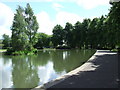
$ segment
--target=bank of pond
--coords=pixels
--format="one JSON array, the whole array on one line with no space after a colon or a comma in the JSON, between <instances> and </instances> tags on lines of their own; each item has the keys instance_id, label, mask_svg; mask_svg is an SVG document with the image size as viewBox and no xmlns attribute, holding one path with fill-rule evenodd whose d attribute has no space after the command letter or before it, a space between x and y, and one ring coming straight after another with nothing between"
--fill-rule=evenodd
<instances>
[{"instance_id":1,"label":"bank of pond","mask_svg":"<svg viewBox=\"0 0 120 90\"><path fill-rule=\"evenodd\" d=\"M91 49L87 50L73 49L66 50L48 49L42 49L44 50L39 50L37 54L35 55L19 55L15 56L11 55L4 55L4 53L2 52L0 52L0 64L2 67L0 73L2 73L2 87L0 88L33 88L39 85L41 85L65 74L71 71L80 66L88 60L96 51Z\"/></svg>"},{"instance_id":2,"label":"bank of pond","mask_svg":"<svg viewBox=\"0 0 120 90\"><path fill-rule=\"evenodd\" d=\"M68 46L59 46L57 47L46 47L48 48L44 47L46 48L41 47L43 48L36 47L38 48L34 48L30 50L26 49L27 50L21 50L17 51L12 48L13 47L9 47L6 49L0 49L1 52L4 52L5 55L15 55L13 56L20 55L35 55L39 52L37 51L44 50L66 50L79 49L84 50L93 49L91 48L90 47L86 49L85 48L81 48L75 47L77 48L72 48ZM95 48L98 50L110 50L115 52L119 52L120 50L119 48L112 49L110 48Z\"/></svg>"}]
</instances>

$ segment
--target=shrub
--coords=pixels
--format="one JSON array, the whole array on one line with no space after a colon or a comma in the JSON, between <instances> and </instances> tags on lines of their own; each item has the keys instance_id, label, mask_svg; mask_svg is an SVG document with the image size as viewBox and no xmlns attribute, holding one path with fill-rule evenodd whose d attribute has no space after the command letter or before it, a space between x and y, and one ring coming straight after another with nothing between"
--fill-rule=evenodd
<instances>
[{"instance_id":1,"label":"shrub","mask_svg":"<svg viewBox=\"0 0 120 90\"><path fill-rule=\"evenodd\" d=\"M10 55L14 52L15 52L13 48L9 47L6 52L5 54Z\"/></svg>"}]
</instances>

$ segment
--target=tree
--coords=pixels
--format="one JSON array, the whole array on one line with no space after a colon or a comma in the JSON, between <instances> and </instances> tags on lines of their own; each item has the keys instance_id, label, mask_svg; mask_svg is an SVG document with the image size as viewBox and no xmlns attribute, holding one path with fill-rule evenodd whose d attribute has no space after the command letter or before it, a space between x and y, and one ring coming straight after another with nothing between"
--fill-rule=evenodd
<instances>
[{"instance_id":1,"label":"tree","mask_svg":"<svg viewBox=\"0 0 120 90\"><path fill-rule=\"evenodd\" d=\"M24 50L25 50L27 46L29 43L27 33L26 35L27 27L26 29L27 24L25 20L24 13L24 9L22 7L18 6L18 9L15 10L17 11L14 17L14 19L13 24L11 28L12 32L12 46L13 50L17 51Z\"/></svg>"},{"instance_id":2,"label":"tree","mask_svg":"<svg viewBox=\"0 0 120 90\"><path fill-rule=\"evenodd\" d=\"M36 16L34 14L32 9L28 3L27 6L25 9L25 15L26 13L25 18L26 23L27 21L27 32L26 32L28 36L29 42L29 47L28 47L31 51L32 49L34 44L35 45L37 42L37 38L36 34L38 29L39 28L38 23L36 19Z\"/></svg>"},{"instance_id":3,"label":"tree","mask_svg":"<svg viewBox=\"0 0 120 90\"><path fill-rule=\"evenodd\" d=\"M14 87L15 88L33 88L37 86L39 82L40 79L37 73L37 68L38 70L37 65L36 67L33 63L33 61L37 61L34 59L31 59L34 57L33 55L32 58L31 57L30 55L29 57L23 56L19 56L15 57L12 57L12 60L11 60L13 68L12 66L12 79Z\"/></svg>"},{"instance_id":4,"label":"tree","mask_svg":"<svg viewBox=\"0 0 120 90\"><path fill-rule=\"evenodd\" d=\"M89 26L88 35L88 42L91 48L96 48L98 44L97 41L97 35L99 35L99 33L97 33L97 24L99 19L98 18L94 18L91 22Z\"/></svg>"},{"instance_id":5,"label":"tree","mask_svg":"<svg viewBox=\"0 0 120 90\"><path fill-rule=\"evenodd\" d=\"M11 46L11 37L10 39L9 35L3 34L3 39L2 44L4 44L3 48L6 49Z\"/></svg>"},{"instance_id":6,"label":"tree","mask_svg":"<svg viewBox=\"0 0 120 90\"><path fill-rule=\"evenodd\" d=\"M120 36L119 38L120 32L120 18L119 14L120 10L120 2L114 2L110 4L112 5L112 6L108 15L109 31L110 30L109 32L111 33L111 38L110 38L112 42L111 43L111 47L114 48L116 46L120 47Z\"/></svg>"},{"instance_id":7,"label":"tree","mask_svg":"<svg viewBox=\"0 0 120 90\"><path fill-rule=\"evenodd\" d=\"M82 23L82 28L84 32L83 38L84 36L83 40L84 38L84 43L85 47L84 48L88 49L88 36L89 26L91 22L91 20L89 19L84 19Z\"/></svg>"},{"instance_id":8,"label":"tree","mask_svg":"<svg viewBox=\"0 0 120 90\"><path fill-rule=\"evenodd\" d=\"M62 45L63 44L63 40L64 34L63 27L60 25L56 25L53 29L53 35L52 40L54 47L59 46L57 45Z\"/></svg>"},{"instance_id":9,"label":"tree","mask_svg":"<svg viewBox=\"0 0 120 90\"><path fill-rule=\"evenodd\" d=\"M81 48L81 28L82 30L81 24L82 26L81 22L77 21L74 26L73 34L73 38L75 42L74 43L75 45L74 46Z\"/></svg>"},{"instance_id":10,"label":"tree","mask_svg":"<svg viewBox=\"0 0 120 90\"><path fill-rule=\"evenodd\" d=\"M14 51L22 51L26 50L31 51L33 50L33 45L35 45L37 41L36 35L37 33L37 29L39 28L38 25L36 18L32 10L32 9L28 3L27 6L25 9L20 6L17 7L19 8L15 10L17 11L14 17L14 19L13 24L11 28L12 32L12 47Z\"/></svg>"},{"instance_id":11,"label":"tree","mask_svg":"<svg viewBox=\"0 0 120 90\"><path fill-rule=\"evenodd\" d=\"M108 34L106 23L107 25L106 21L106 17L103 16L103 15L99 18L98 19L97 25L96 29L98 34L96 38L97 38L97 41L96 42L98 46L97 48L101 48L99 49L103 48L106 48L108 36L107 32Z\"/></svg>"},{"instance_id":12,"label":"tree","mask_svg":"<svg viewBox=\"0 0 120 90\"><path fill-rule=\"evenodd\" d=\"M49 47L50 42L51 40L51 36L48 35L44 33L39 33L37 34L38 42L33 46L37 48Z\"/></svg>"},{"instance_id":13,"label":"tree","mask_svg":"<svg viewBox=\"0 0 120 90\"><path fill-rule=\"evenodd\" d=\"M73 39L72 30L73 32L73 27L71 23L67 22L65 27L64 30L64 41L66 42L63 42L69 46L72 46Z\"/></svg>"}]
</instances>

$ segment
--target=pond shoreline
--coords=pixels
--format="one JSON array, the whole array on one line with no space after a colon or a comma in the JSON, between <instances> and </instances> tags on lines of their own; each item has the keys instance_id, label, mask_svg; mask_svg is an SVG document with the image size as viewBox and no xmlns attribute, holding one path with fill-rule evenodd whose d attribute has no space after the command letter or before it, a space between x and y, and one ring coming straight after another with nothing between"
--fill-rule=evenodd
<instances>
[{"instance_id":1,"label":"pond shoreline","mask_svg":"<svg viewBox=\"0 0 120 90\"><path fill-rule=\"evenodd\" d=\"M89 61L85 63L87 65L85 66L84 64L84 68L80 70L79 68L79 72L73 75L59 83L48 88L116 88L116 90L119 86L120 85L119 82L120 81L118 75L118 63L120 55L115 52L112 52L108 50L97 50L96 55L95 53L94 58L90 59Z\"/></svg>"},{"instance_id":2,"label":"pond shoreline","mask_svg":"<svg viewBox=\"0 0 120 90\"><path fill-rule=\"evenodd\" d=\"M116 61L117 57L116 58L117 54L118 53L112 52L111 52L108 50L97 50L95 54L85 63L79 67L60 77L56 79L42 85L37 87L35 87L35 89L38 88L42 89L51 88L71 88L69 87L74 88L102 88L106 87L107 88L117 88L118 86L117 68L116 70L117 66L117 59ZM91 80L93 80L92 84L91 85ZM90 80L87 80L87 76L88 78ZM109 70L110 68L111 70L111 71ZM102 72L103 76L101 74ZM98 64L93 64L96 63ZM113 71L113 75L112 73ZM101 82L101 86L100 84ZM107 61L104 61L105 60ZM110 73L112 74L109 74ZM92 76L94 77L91 77ZM87 82L89 83L86 83Z\"/></svg>"},{"instance_id":3,"label":"pond shoreline","mask_svg":"<svg viewBox=\"0 0 120 90\"><path fill-rule=\"evenodd\" d=\"M86 63L94 59L96 54L97 54L98 49L97 51L96 49L96 53L95 51L94 55L93 55L88 59L90 60L88 60L83 64L79 67L63 75L59 77L44 84L39 86L35 87L33 90L37 88L42 89L50 88L52 86L56 84L61 82L62 81L63 81L73 75L76 75L79 71L84 70L84 67L87 67Z\"/></svg>"}]
</instances>

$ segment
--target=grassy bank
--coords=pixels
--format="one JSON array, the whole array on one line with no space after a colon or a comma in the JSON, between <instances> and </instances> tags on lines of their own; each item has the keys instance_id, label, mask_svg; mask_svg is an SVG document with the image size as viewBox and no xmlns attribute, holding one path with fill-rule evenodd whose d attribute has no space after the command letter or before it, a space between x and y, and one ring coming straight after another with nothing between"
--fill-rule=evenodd
<instances>
[{"instance_id":1,"label":"grassy bank","mask_svg":"<svg viewBox=\"0 0 120 90\"><path fill-rule=\"evenodd\" d=\"M118 49L113 49L110 51L114 52L118 52Z\"/></svg>"},{"instance_id":2,"label":"grassy bank","mask_svg":"<svg viewBox=\"0 0 120 90\"><path fill-rule=\"evenodd\" d=\"M8 50L6 49L0 49L0 52L6 52Z\"/></svg>"}]
</instances>

